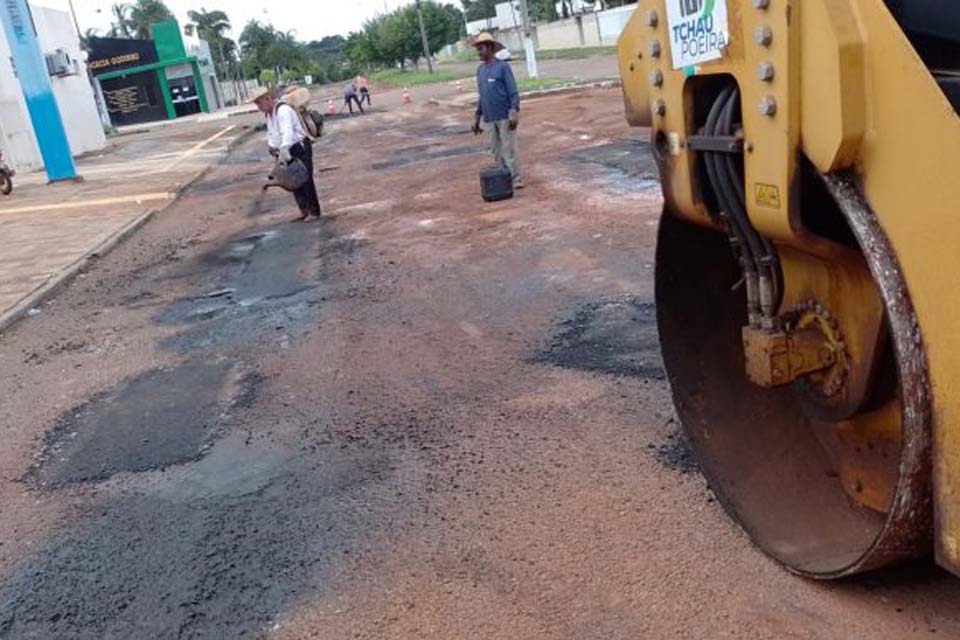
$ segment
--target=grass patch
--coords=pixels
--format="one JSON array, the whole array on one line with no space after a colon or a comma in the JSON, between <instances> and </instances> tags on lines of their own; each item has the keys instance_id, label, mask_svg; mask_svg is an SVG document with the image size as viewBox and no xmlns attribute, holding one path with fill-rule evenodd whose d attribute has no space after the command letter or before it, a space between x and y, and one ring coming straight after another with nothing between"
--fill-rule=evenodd
<instances>
[{"instance_id":1,"label":"grass patch","mask_svg":"<svg viewBox=\"0 0 960 640\"><path fill-rule=\"evenodd\" d=\"M595 47L585 47L562 49L538 51L537 54L538 59L550 60L557 59L581 59L595 56L612 55L616 54L616 46L597 46Z\"/></svg>"},{"instance_id":2,"label":"grass patch","mask_svg":"<svg viewBox=\"0 0 960 640\"><path fill-rule=\"evenodd\" d=\"M437 71L431 74L426 71L403 71L396 69L377 71L369 76L371 80L393 87L416 86L454 81L460 79L471 77L468 73L450 71Z\"/></svg>"},{"instance_id":3,"label":"grass patch","mask_svg":"<svg viewBox=\"0 0 960 640\"><path fill-rule=\"evenodd\" d=\"M524 78L517 79L517 84L519 92L524 92L541 90L553 88L573 83L573 81L553 78L545 78L541 77L536 79Z\"/></svg>"}]
</instances>

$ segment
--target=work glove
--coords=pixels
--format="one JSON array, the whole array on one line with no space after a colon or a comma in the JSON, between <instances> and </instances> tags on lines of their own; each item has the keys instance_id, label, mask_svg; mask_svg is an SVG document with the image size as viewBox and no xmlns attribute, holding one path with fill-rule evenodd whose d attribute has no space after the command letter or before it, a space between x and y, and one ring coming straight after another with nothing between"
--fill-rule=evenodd
<instances>
[{"instance_id":1,"label":"work glove","mask_svg":"<svg viewBox=\"0 0 960 640\"><path fill-rule=\"evenodd\" d=\"M519 123L519 112L516 110L511 110L508 115L508 125L510 130L516 130Z\"/></svg>"},{"instance_id":2,"label":"work glove","mask_svg":"<svg viewBox=\"0 0 960 640\"><path fill-rule=\"evenodd\" d=\"M475 119L474 125L471 130L476 135L480 135L483 130L481 126L481 117L478 115Z\"/></svg>"},{"instance_id":3,"label":"work glove","mask_svg":"<svg viewBox=\"0 0 960 640\"><path fill-rule=\"evenodd\" d=\"M291 162L292 158L289 147L282 147L279 151L278 158L280 162L284 164L288 164Z\"/></svg>"}]
</instances>

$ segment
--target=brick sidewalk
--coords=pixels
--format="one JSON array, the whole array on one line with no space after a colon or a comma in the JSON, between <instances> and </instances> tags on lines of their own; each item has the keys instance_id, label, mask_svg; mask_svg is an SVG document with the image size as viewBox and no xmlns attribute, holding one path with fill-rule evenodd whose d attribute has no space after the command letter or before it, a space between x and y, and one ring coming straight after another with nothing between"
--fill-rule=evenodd
<instances>
[{"instance_id":1,"label":"brick sidewalk","mask_svg":"<svg viewBox=\"0 0 960 640\"><path fill-rule=\"evenodd\" d=\"M217 161L258 122L257 116L242 116L225 121L189 122L111 139L109 148L101 156L89 157L77 164L84 181L44 184L45 174L29 174L15 178L15 190L11 196L0 201L0 331L30 309L46 292L71 275L91 253L105 248L174 200L179 192L204 170Z\"/></svg>"}]
</instances>

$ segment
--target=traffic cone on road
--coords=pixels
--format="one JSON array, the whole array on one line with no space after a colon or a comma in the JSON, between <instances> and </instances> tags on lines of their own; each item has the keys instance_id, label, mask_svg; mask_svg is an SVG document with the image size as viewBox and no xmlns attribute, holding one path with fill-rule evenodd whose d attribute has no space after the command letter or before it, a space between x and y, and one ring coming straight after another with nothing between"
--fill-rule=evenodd
<instances>
[{"instance_id":1,"label":"traffic cone on road","mask_svg":"<svg viewBox=\"0 0 960 640\"><path fill-rule=\"evenodd\" d=\"M405 86L402 93L402 101L404 104L408 104L412 103L412 100L409 88Z\"/></svg>"},{"instance_id":2,"label":"traffic cone on road","mask_svg":"<svg viewBox=\"0 0 960 640\"><path fill-rule=\"evenodd\" d=\"M332 99L331 98L328 102L326 109L326 115L330 116L337 115L338 112L336 108Z\"/></svg>"}]
</instances>

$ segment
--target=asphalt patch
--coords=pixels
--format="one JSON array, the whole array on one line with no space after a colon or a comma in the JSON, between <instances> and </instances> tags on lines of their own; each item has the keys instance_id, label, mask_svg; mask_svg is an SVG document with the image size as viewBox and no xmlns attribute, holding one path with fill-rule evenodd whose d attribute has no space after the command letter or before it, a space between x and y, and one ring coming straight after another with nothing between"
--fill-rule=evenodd
<instances>
[{"instance_id":1,"label":"asphalt patch","mask_svg":"<svg viewBox=\"0 0 960 640\"><path fill-rule=\"evenodd\" d=\"M650 142L628 138L624 138L608 144L597 145L581 148L566 155L566 161L577 166L582 171L585 166L591 166L599 172L599 177L604 178L616 186L618 191L629 192L646 192L660 190L658 168L653 157Z\"/></svg>"},{"instance_id":2,"label":"asphalt patch","mask_svg":"<svg viewBox=\"0 0 960 640\"><path fill-rule=\"evenodd\" d=\"M665 375L656 324L656 311L653 303L633 296L605 299L581 305L567 318L561 321L543 349L533 358L534 362L571 369L656 380L664 380Z\"/></svg>"},{"instance_id":3,"label":"asphalt patch","mask_svg":"<svg viewBox=\"0 0 960 640\"><path fill-rule=\"evenodd\" d=\"M27 481L36 486L47 488L82 482L101 481L123 472L142 472L164 468L198 459L212 436L223 406L222 392L231 368L228 363L188 362L176 367L149 371L96 396L84 404L65 413L46 437L37 463L27 476Z\"/></svg>"},{"instance_id":4,"label":"asphalt patch","mask_svg":"<svg viewBox=\"0 0 960 640\"><path fill-rule=\"evenodd\" d=\"M650 445L655 448L656 458L663 465L671 470L684 475L700 472L699 466L696 459L684 434L678 431L668 435L666 443L657 447Z\"/></svg>"},{"instance_id":5,"label":"asphalt patch","mask_svg":"<svg viewBox=\"0 0 960 640\"><path fill-rule=\"evenodd\" d=\"M400 149L394 151L392 159L374 163L370 167L375 170L380 170L396 168L416 163L425 162L437 159L485 153L486 149L482 145L472 144L467 145L448 147L437 147L433 145L417 145Z\"/></svg>"},{"instance_id":6,"label":"asphalt patch","mask_svg":"<svg viewBox=\"0 0 960 640\"><path fill-rule=\"evenodd\" d=\"M390 471L392 459L350 447L329 446L306 456L281 447L244 444L243 438L231 437L220 442L206 458L136 492L94 502L88 513L51 533L50 539L10 568L0 581L0 638L75 639L126 638L177 639L267 637L276 620L308 594L321 594L335 587L335 579L347 563L377 550L366 538L387 520L396 531L403 527L409 507L395 497L403 486Z\"/></svg>"},{"instance_id":7,"label":"asphalt patch","mask_svg":"<svg viewBox=\"0 0 960 640\"><path fill-rule=\"evenodd\" d=\"M199 270L207 274L202 280L206 288L170 304L156 318L160 323L185 326L184 330L162 342L163 347L184 353L246 345L267 335L284 335L304 329L323 299L323 293L315 274L309 272L311 261L324 251L336 252L341 250L338 240L326 231L324 222L299 225L285 223L258 233L235 238L201 258Z\"/></svg>"}]
</instances>

